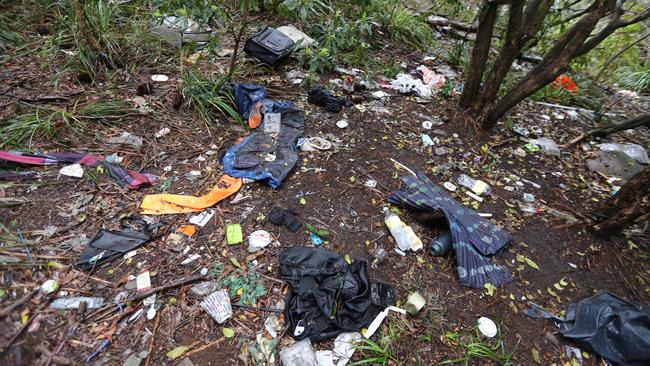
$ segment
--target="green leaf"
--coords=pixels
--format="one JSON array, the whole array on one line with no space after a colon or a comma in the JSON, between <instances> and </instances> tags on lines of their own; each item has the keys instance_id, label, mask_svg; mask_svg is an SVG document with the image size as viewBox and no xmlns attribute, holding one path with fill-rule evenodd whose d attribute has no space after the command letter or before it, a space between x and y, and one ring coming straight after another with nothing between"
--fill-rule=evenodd
<instances>
[{"instance_id":1,"label":"green leaf","mask_svg":"<svg viewBox=\"0 0 650 366\"><path fill-rule=\"evenodd\" d=\"M242 267L237 258L235 257L229 257L230 262L236 267L240 269L242 269Z\"/></svg>"},{"instance_id":2,"label":"green leaf","mask_svg":"<svg viewBox=\"0 0 650 366\"><path fill-rule=\"evenodd\" d=\"M228 338L233 338L235 335L235 331L233 329L229 328L223 328L222 331L225 337Z\"/></svg>"},{"instance_id":3,"label":"green leaf","mask_svg":"<svg viewBox=\"0 0 650 366\"><path fill-rule=\"evenodd\" d=\"M486 290L486 294L489 296L493 296L496 290L496 288L493 284L489 283L486 283L484 286L484 287Z\"/></svg>"},{"instance_id":4,"label":"green leaf","mask_svg":"<svg viewBox=\"0 0 650 366\"><path fill-rule=\"evenodd\" d=\"M327 238L329 235L330 234L328 230L324 229L320 228L322 229L319 229L314 233L318 236L322 238Z\"/></svg>"},{"instance_id":5,"label":"green leaf","mask_svg":"<svg viewBox=\"0 0 650 366\"><path fill-rule=\"evenodd\" d=\"M186 353L190 348L191 347L185 346L179 346L166 353L166 356L172 360L174 360L180 357Z\"/></svg>"},{"instance_id":6,"label":"green leaf","mask_svg":"<svg viewBox=\"0 0 650 366\"><path fill-rule=\"evenodd\" d=\"M306 203L306 199L303 197L301 197L299 202L300 202L301 205L305 205Z\"/></svg>"},{"instance_id":7,"label":"green leaf","mask_svg":"<svg viewBox=\"0 0 650 366\"><path fill-rule=\"evenodd\" d=\"M533 359L536 363L541 364L541 358L537 349L533 347L531 351Z\"/></svg>"},{"instance_id":8,"label":"green leaf","mask_svg":"<svg viewBox=\"0 0 650 366\"><path fill-rule=\"evenodd\" d=\"M352 259L351 258L347 253L344 257L345 261L349 264L351 264L352 263Z\"/></svg>"}]
</instances>

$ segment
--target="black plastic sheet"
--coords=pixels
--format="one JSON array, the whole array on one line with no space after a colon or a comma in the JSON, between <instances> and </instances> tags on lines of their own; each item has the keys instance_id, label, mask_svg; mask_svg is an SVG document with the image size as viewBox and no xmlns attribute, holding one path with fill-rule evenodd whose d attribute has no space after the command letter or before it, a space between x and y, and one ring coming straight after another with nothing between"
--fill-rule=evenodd
<instances>
[{"instance_id":1,"label":"black plastic sheet","mask_svg":"<svg viewBox=\"0 0 650 366\"><path fill-rule=\"evenodd\" d=\"M342 256L327 250L302 247L291 247L280 254L280 275L290 286L285 305L285 315L290 335L299 340L309 337L312 342L332 338L343 332L357 330L369 325L379 312L386 307L394 304L394 291L390 285L382 283L370 283L366 269L366 262L355 260L349 265ZM296 334L296 326L304 327L303 333Z\"/></svg>"},{"instance_id":2,"label":"black plastic sheet","mask_svg":"<svg viewBox=\"0 0 650 366\"><path fill-rule=\"evenodd\" d=\"M443 211L451 232L453 243L457 258L457 271L462 285L475 288L483 288L487 282L497 287L512 280L511 272L505 267L497 264L489 257L498 253L510 240L510 236L502 229L456 201L446 192L434 184L422 171L415 176L410 175L402 178L403 185L400 190L392 193L388 198L389 202L418 211Z\"/></svg>"},{"instance_id":3,"label":"black plastic sheet","mask_svg":"<svg viewBox=\"0 0 650 366\"><path fill-rule=\"evenodd\" d=\"M557 317L535 304L530 304L534 307L526 312L531 317L551 319L559 323L561 332L564 337L573 340L581 346L594 353L619 365L626 366L637 366L650 365L650 307L627 300L609 292L603 291L595 295L568 306L565 318Z\"/></svg>"}]
</instances>

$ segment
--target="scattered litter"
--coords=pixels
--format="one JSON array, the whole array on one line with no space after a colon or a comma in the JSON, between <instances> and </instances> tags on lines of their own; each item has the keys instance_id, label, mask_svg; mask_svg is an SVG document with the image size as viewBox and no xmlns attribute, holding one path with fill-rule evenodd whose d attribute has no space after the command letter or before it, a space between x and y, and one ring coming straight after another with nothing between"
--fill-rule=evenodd
<instances>
[{"instance_id":1,"label":"scattered litter","mask_svg":"<svg viewBox=\"0 0 650 366\"><path fill-rule=\"evenodd\" d=\"M310 37L306 34L296 28L292 25L280 26L277 30L285 35L293 41L295 45L295 49L299 49L313 45L316 41Z\"/></svg>"},{"instance_id":2,"label":"scattered litter","mask_svg":"<svg viewBox=\"0 0 650 366\"><path fill-rule=\"evenodd\" d=\"M467 191L464 193L466 194L475 200L479 202L483 202L484 200L483 198L471 192Z\"/></svg>"},{"instance_id":3,"label":"scattered litter","mask_svg":"<svg viewBox=\"0 0 650 366\"><path fill-rule=\"evenodd\" d=\"M41 285L41 291L47 294L51 293L55 291L59 288L59 284L57 280L50 279L46 281Z\"/></svg>"},{"instance_id":4,"label":"scattered litter","mask_svg":"<svg viewBox=\"0 0 650 366\"><path fill-rule=\"evenodd\" d=\"M78 164L74 164L63 167L60 169L59 174L66 176L80 178L82 178L84 173L83 167L80 164L76 163Z\"/></svg>"},{"instance_id":5,"label":"scattered litter","mask_svg":"<svg viewBox=\"0 0 650 366\"><path fill-rule=\"evenodd\" d=\"M417 251L423 248L422 242L413 231L411 227L403 223L401 219L393 212L388 209L389 208L385 206L383 210L385 215L384 222L389 229L390 233L394 238L399 249L404 252L410 249L410 250Z\"/></svg>"},{"instance_id":6,"label":"scattered litter","mask_svg":"<svg viewBox=\"0 0 650 366\"><path fill-rule=\"evenodd\" d=\"M192 225L183 225L176 230L177 233L181 233L189 237L192 237L197 231L197 230L196 226Z\"/></svg>"},{"instance_id":7,"label":"scattered litter","mask_svg":"<svg viewBox=\"0 0 650 366\"><path fill-rule=\"evenodd\" d=\"M417 292L413 292L415 293L410 294L404 306L405 310L412 316L416 315L424 306L426 304L426 300Z\"/></svg>"},{"instance_id":8,"label":"scattered litter","mask_svg":"<svg viewBox=\"0 0 650 366\"><path fill-rule=\"evenodd\" d=\"M390 84L393 89L403 94L410 94L414 93L423 98L428 98L432 96L432 91L430 87L426 85L419 79L414 78L410 75L401 73L397 75L395 79Z\"/></svg>"},{"instance_id":9,"label":"scattered litter","mask_svg":"<svg viewBox=\"0 0 650 366\"><path fill-rule=\"evenodd\" d=\"M487 282L495 286L499 286L510 281L512 276L509 270L505 267L494 263L488 256L493 256L510 241L510 236L500 228L489 221L481 217L475 212L458 203L443 190L437 187L424 173L420 172L415 176L406 176L402 178L402 188L389 196L388 201L392 203L419 211L442 211L448 221L451 232L457 259L457 269L462 285L482 289Z\"/></svg>"},{"instance_id":10,"label":"scattered litter","mask_svg":"<svg viewBox=\"0 0 650 366\"><path fill-rule=\"evenodd\" d=\"M285 348L280 351L280 356L283 366L319 366L315 352L309 339L303 339L302 341L295 343L292 347Z\"/></svg>"},{"instance_id":11,"label":"scattered litter","mask_svg":"<svg viewBox=\"0 0 650 366\"><path fill-rule=\"evenodd\" d=\"M269 213L268 216L269 221L275 225L279 226L283 225L288 228L292 232L296 232L299 228L301 226L301 222L297 218L297 213L290 209L285 209L278 207L273 207Z\"/></svg>"},{"instance_id":12,"label":"scattered litter","mask_svg":"<svg viewBox=\"0 0 650 366\"><path fill-rule=\"evenodd\" d=\"M373 319L372 323L368 326L363 334L364 338L368 338L372 337L383 321L391 310L398 312L402 314L406 314L406 311L403 309L397 308L393 306L387 306L385 309L378 313L376 317Z\"/></svg>"},{"instance_id":13,"label":"scattered litter","mask_svg":"<svg viewBox=\"0 0 650 366\"><path fill-rule=\"evenodd\" d=\"M430 130L432 128L433 124L431 121L423 121L422 124L422 128L426 130Z\"/></svg>"},{"instance_id":14,"label":"scattered litter","mask_svg":"<svg viewBox=\"0 0 650 366\"><path fill-rule=\"evenodd\" d=\"M641 145L630 143L624 144L610 143L596 145L603 151L608 152L618 152L623 153L629 157L635 160L641 164L650 164L650 160L646 151Z\"/></svg>"},{"instance_id":15,"label":"scattered litter","mask_svg":"<svg viewBox=\"0 0 650 366\"><path fill-rule=\"evenodd\" d=\"M170 128L166 127L160 129L155 135L156 138L160 138L165 136L169 134L171 132Z\"/></svg>"},{"instance_id":16,"label":"scattered litter","mask_svg":"<svg viewBox=\"0 0 650 366\"><path fill-rule=\"evenodd\" d=\"M129 170L117 165L113 164L106 160L83 153L71 152L58 152L46 154L32 153L26 153L14 151L0 150L0 160L4 160L21 164L36 165L42 166L63 163L80 164L85 166L98 167L102 167L107 170L111 178L115 180L119 185L124 186L130 189L137 189L144 185L149 185L155 182L156 176L146 173L141 173ZM28 172L23 172L23 176L17 178L30 179L34 176Z\"/></svg>"},{"instance_id":17,"label":"scattered litter","mask_svg":"<svg viewBox=\"0 0 650 366\"><path fill-rule=\"evenodd\" d=\"M191 293L196 295L199 296L205 296L213 293L219 289L219 285L215 282L207 281L203 282L201 282L193 286L190 290Z\"/></svg>"},{"instance_id":18,"label":"scattered litter","mask_svg":"<svg viewBox=\"0 0 650 366\"><path fill-rule=\"evenodd\" d=\"M335 96L330 92L324 89L322 85L316 85L309 91L308 102L325 108L328 112L335 113L339 113L343 106L347 104L345 100L341 98Z\"/></svg>"},{"instance_id":19,"label":"scattered litter","mask_svg":"<svg viewBox=\"0 0 650 366\"><path fill-rule=\"evenodd\" d=\"M512 128L514 132L524 137L526 137L530 135L530 131L526 128L523 126L519 124L515 124Z\"/></svg>"},{"instance_id":20,"label":"scattered litter","mask_svg":"<svg viewBox=\"0 0 650 366\"><path fill-rule=\"evenodd\" d=\"M191 217L189 220L190 223L198 226L203 227L210 221L215 214L215 210L213 209L208 209L196 215Z\"/></svg>"},{"instance_id":21,"label":"scattered litter","mask_svg":"<svg viewBox=\"0 0 650 366\"><path fill-rule=\"evenodd\" d=\"M242 243L243 241L243 236L242 229L240 224L229 224L226 228L226 237L228 244L232 245Z\"/></svg>"},{"instance_id":22,"label":"scattered litter","mask_svg":"<svg viewBox=\"0 0 650 366\"><path fill-rule=\"evenodd\" d=\"M122 366L140 366L142 362L146 359L149 354L149 352L147 351L143 351L136 354L136 353L131 354L123 364Z\"/></svg>"},{"instance_id":23,"label":"scattered litter","mask_svg":"<svg viewBox=\"0 0 650 366\"><path fill-rule=\"evenodd\" d=\"M484 181L472 178L462 173L457 180L458 183L463 186L472 190L476 195L480 195L484 193L489 194L491 193L491 189L489 185ZM479 200L482 201L482 199Z\"/></svg>"},{"instance_id":24,"label":"scattered litter","mask_svg":"<svg viewBox=\"0 0 650 366\"><path fill-rule=\"evenodd\" d=\"M169 79L169 77L165 75L159 74L153 74L155 75L151 75L151 80L155 82L167 82Z\"/></svg>"},{"instance_id":25,"label":"scattered litter","mask_svg":"<svg viewBox=\"0 0 650 366\"><path fill-rule=\"evenodd\" d=\"M533 139L528 142L541 148L543 152L547 153L548 154L555 155L559 156L561 152L554 140L547 138L539 138L537 139Z\"/></svg>"},{"instance_id":26,"label":"scattered litter","mask_svg":"<svg viewBox=\"0 0 650 366\"><path fill-rule=\"evenodd\" d=\"M202 255L194 253L196 254L192 254L187 258L181 262L182 265L186 265L190 263L191 263L197 259L201 257L201 256Z\"/></svg>"},{"instance_id":27,"label":"scattered litter","mask_svg":"<svg viewBox=\"0 0 650 366\"><path fill-rule=\"evenodd\" d=\"M374 268L376 268L388 257L388 253L382 248L377 248L373 251L372 255L372 259L371 266Z\"/></svg>"},{"instance_id":28,"label":"scattered litter","mask_svg":"<svg viewBox=\"0 0 650 366\"><path fill-rule=\"evenodd\" d=\"M341 129L348 127L348 121L346 120L340 120L336 122L336 126Z\"/></svg>"},{"instance_id":29,"label":"scattered litter","mask_svg":"<svg viewBox=\"0 0 650 366\"><path fill-rule=\"evenodd\" d=\"M524 193L523 196L523 200L530 203L535 202L535 196L532 194L528 193Z\"/></svg>"},{"instance_id":30,"label":"scattered litter","mask_svg":"<svg viewBox=\"0 0 650 366\"><path fill-rule=\"evenodd\" d=\"M180 48L182 44L195 42L199 45L204 45L208 43L212 32L210 28L202 27L195 21L186 17L165 16L151 23L151 32L155 34L170 45L176 48Z\"/></svg>"},{"instance_id":31,"label":"scattered litter","mask_svg":"<svg viewBox=\"0 0 650 366\"><path fill-rule=\"evenodd\" d=\"M372 97L376 99L382 99L388 96L388 94L383 91L379 90L372 93Z\"/></svg>"},{"instance_id":32,"label":"scattered litter","mask_svg":"<svg viewBox=\"0 0 650 366\"><path fill-rule=\"evenodd\" d=\"M368 325L381 310L394 303L394 293L391 286L383 283L369 283L365 263L353 260L350 265L341 255L322 249L315 249L304 247L291 247L280 254L280 276L291 288L286 300L285 314L290 334L298 341L309 337L313 342L331 338L349 329L360 329ZM340 276L345 276L346 280L340 286L339 281ZM317 285L318 291L311 290Z\"/></svg>"},{"instance_id":33,"label":"scattered litter","mask_svg":"<svg viewBox=\"0 0 650 366\"><path fill-rule=\"evenodd\" d=\"M297 146L303 151L329 150L332 146L331 142L321 137L311 137L309 138L300 138L297 143Z\"/></svg>"},{"instance_id":34,"label":"scattered litter","mask_svg":"<svg viewBox=\"0 0 650 366\"><path fill-rule=\"evenodd\" d=\"M257 230L250 234L248 240L249 242L248 251L252 253L264 248L270 244L272 240L271 234L265 230Z\"/></svg>"},{"instance_id":35,"label":"scattered litter","mask_svg":"<svg viewBox=\"0 0 650 366\"><path fill-rule=\"evenodd\" d=\"M121 231L98 230L98 232L88 244L77 261L77 265L87 270L92 269L106 262L111 261L135 249L141 245L149 241L151 237L150 231L154 226L145 225L143 229L139 231L127 228Z\"/></svg>"},{"instance_id":36,"label":"scattered litter","mask_svg":"<svg viewBox=\"0 0 650 366\"><path fill-rule=\"evenodd\" d=\"M68 298L58 298L53 301L50 305L51 308L56 309L79 309L81 303L84 302L87 309L94 309L103 306L104 300L103 298L95 297L70 297Z\"/></svg>"},{"instance_id":37,"label":"scattered litter","mask_svg":"<svg viewBox=\"0 0 650 366\"><path fill-rule=\"evenodd\" d=\"M443 187L452 192L456 191L457 190L457 186L452 183L447 181L443 183Z\"/></svg>"},{"instance_id":38,"label":"scattered litter","mask_svg":"<svg viewBox=\"0 0 650 366\"><path fill-rule=\"evenodd\" d=\"M368 179L364 184L365 187L371 188L375 188L377 185L377 181L370 179Z\"/></svg>"},{"instance_id":39,"label":"scattered litter","mask_svg":"<svg viewBox=\"0 0 650 366\"><path fill-rule=\"evenodd\" d=\"M223 175L215 187L205 195L199 197L168 194L157 194L145 196L140 206L143 214L155 215L194 212L203 210L212 206L235 193L240 189L243 183L241 179L232 177L227 175Z\"/></svg>"},{"instance_id":40,"label":"scattered litter","mask_svg":"<svg viewBox=\"0 0 650 366\"><path fill-rule=\"evenodd\" d=\"M422 142L424 147L429 147L435 145L435 143L433 139L427 134L422 134L421 136Z\"/></svg>"},{"instance_id":41,"label":"scattered litter","mask_svg":"<svg viewBox=\"0 0 650 366\"><path fill-rule=\"evenodd\" d=\"M121 135L108 138L106 143L113 144L119 144L130 145L138 148L142 146L143 142L142 137L137 136L125 131L123 131Z\"/></svg>"},{"instance_id":42,"label":"scattered litter","mask_svg":"<svg viewBox=\"0 0 650 366\"><path fill-rule=\"evenodd\" d=\"M490 319L486 317L480 317L477 321L478 328L481 333L485 336L489 338L492 338L496 336L498 332L498 329L495 323Z\"/></svg>"},{"instance_id":43,"label":"scattered litter","mask_svg":"<svg viewBox=\"0 0 650 366\"><path fill-rule=\"evenodd\" d=\"M221 324L223 323L232 316L232 308L229 296L227 290L223 289L213 293L207 297L201 302L201 306L217 323Z\"/></svg>"},{"instance_id":44,"label":"scattered litter","mask_svg":"<svg viewBox=\"0 0 650 366\"><path fill-rule=\"evenodd\" d=\"M310 233L310 238L313 244L318 247L322 245L324 241L323 240L323 239L316 234L314 233Z\"/></svg>"},{"instance_id":45,"label":"scattered litter","mask_svg":"<svg viewBox=\"0 0 650 366\"><path fill-rule=\"evenodd\" d=\"M150 275L149 271L145 271L141 273L136 277L136 285L138 292L144 292L148 291L151 287L151 284Z\"/></svg>"}]
</instances>

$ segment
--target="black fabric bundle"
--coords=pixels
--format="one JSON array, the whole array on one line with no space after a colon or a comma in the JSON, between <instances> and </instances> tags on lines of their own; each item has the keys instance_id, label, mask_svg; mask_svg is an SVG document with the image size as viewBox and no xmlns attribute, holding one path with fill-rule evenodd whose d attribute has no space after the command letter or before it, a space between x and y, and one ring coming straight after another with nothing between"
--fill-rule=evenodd
<instances>
[{"instance_id":1,"label":"black fabric bundle","mask_svg":"<svg viewBox=\"0 0 650 366\"><path fill-rule=\"evenodd\" d=\"M290 209L285 209L278 207L273 207L268 215L269 221L275 225L280 226L284 225L286 227L292 232L296 232L301 225L300 221L297 218L297 213Z\"/></svg>"},{"instance_id":2,"label":"black fabric bundle","mask_svg":"<svg viewBox=\"0 0 650 366\"><path fill-rule=\"evenodd\" d=\"M370 283L366 269L366 263L362 261L354 261L349 265L342 256L328 250L302 247L291 247L280 254L280 277L291 286L286 300L285 313L290 335L299 340L309 337L312 342L332 338L343 332L358 330L370 324L380 311L393 304L395 296L391 286L383 283Z\"/></svg>"},{"instance_id":3,"label":"black fabric bundle","mask_svg":"<svg viewBox=\"0 0 650 366\"><path fill-rule=\"evenodd\" d=\"M328 112L336 113L340 112L343 106L346 105L346 100L335 96L330 92L324 89L322 85L315 85L310 91L308 97L308 102L325 108Z\"/></svg>"}]
</instances>

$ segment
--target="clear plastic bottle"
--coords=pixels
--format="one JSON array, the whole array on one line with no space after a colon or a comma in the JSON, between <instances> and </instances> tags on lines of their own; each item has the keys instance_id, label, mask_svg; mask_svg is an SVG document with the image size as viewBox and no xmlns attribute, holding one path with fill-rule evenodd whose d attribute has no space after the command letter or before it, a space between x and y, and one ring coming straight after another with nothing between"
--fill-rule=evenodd
<instances>
[{"instance_id":1,"label":"clear plastic bottle","mask_svg":"<svg viewBox=\"0 0 650 366\"><path fill-rule=\"evenodd\" d=\"M400 218L386 207L384 207L384 211L385 217L384 221L390 232L397 244L398 248L402 251L406 251L410 249L416 251L422 248L423 244L410 227L404 224Z\"/></svg>"}]
</instances>

